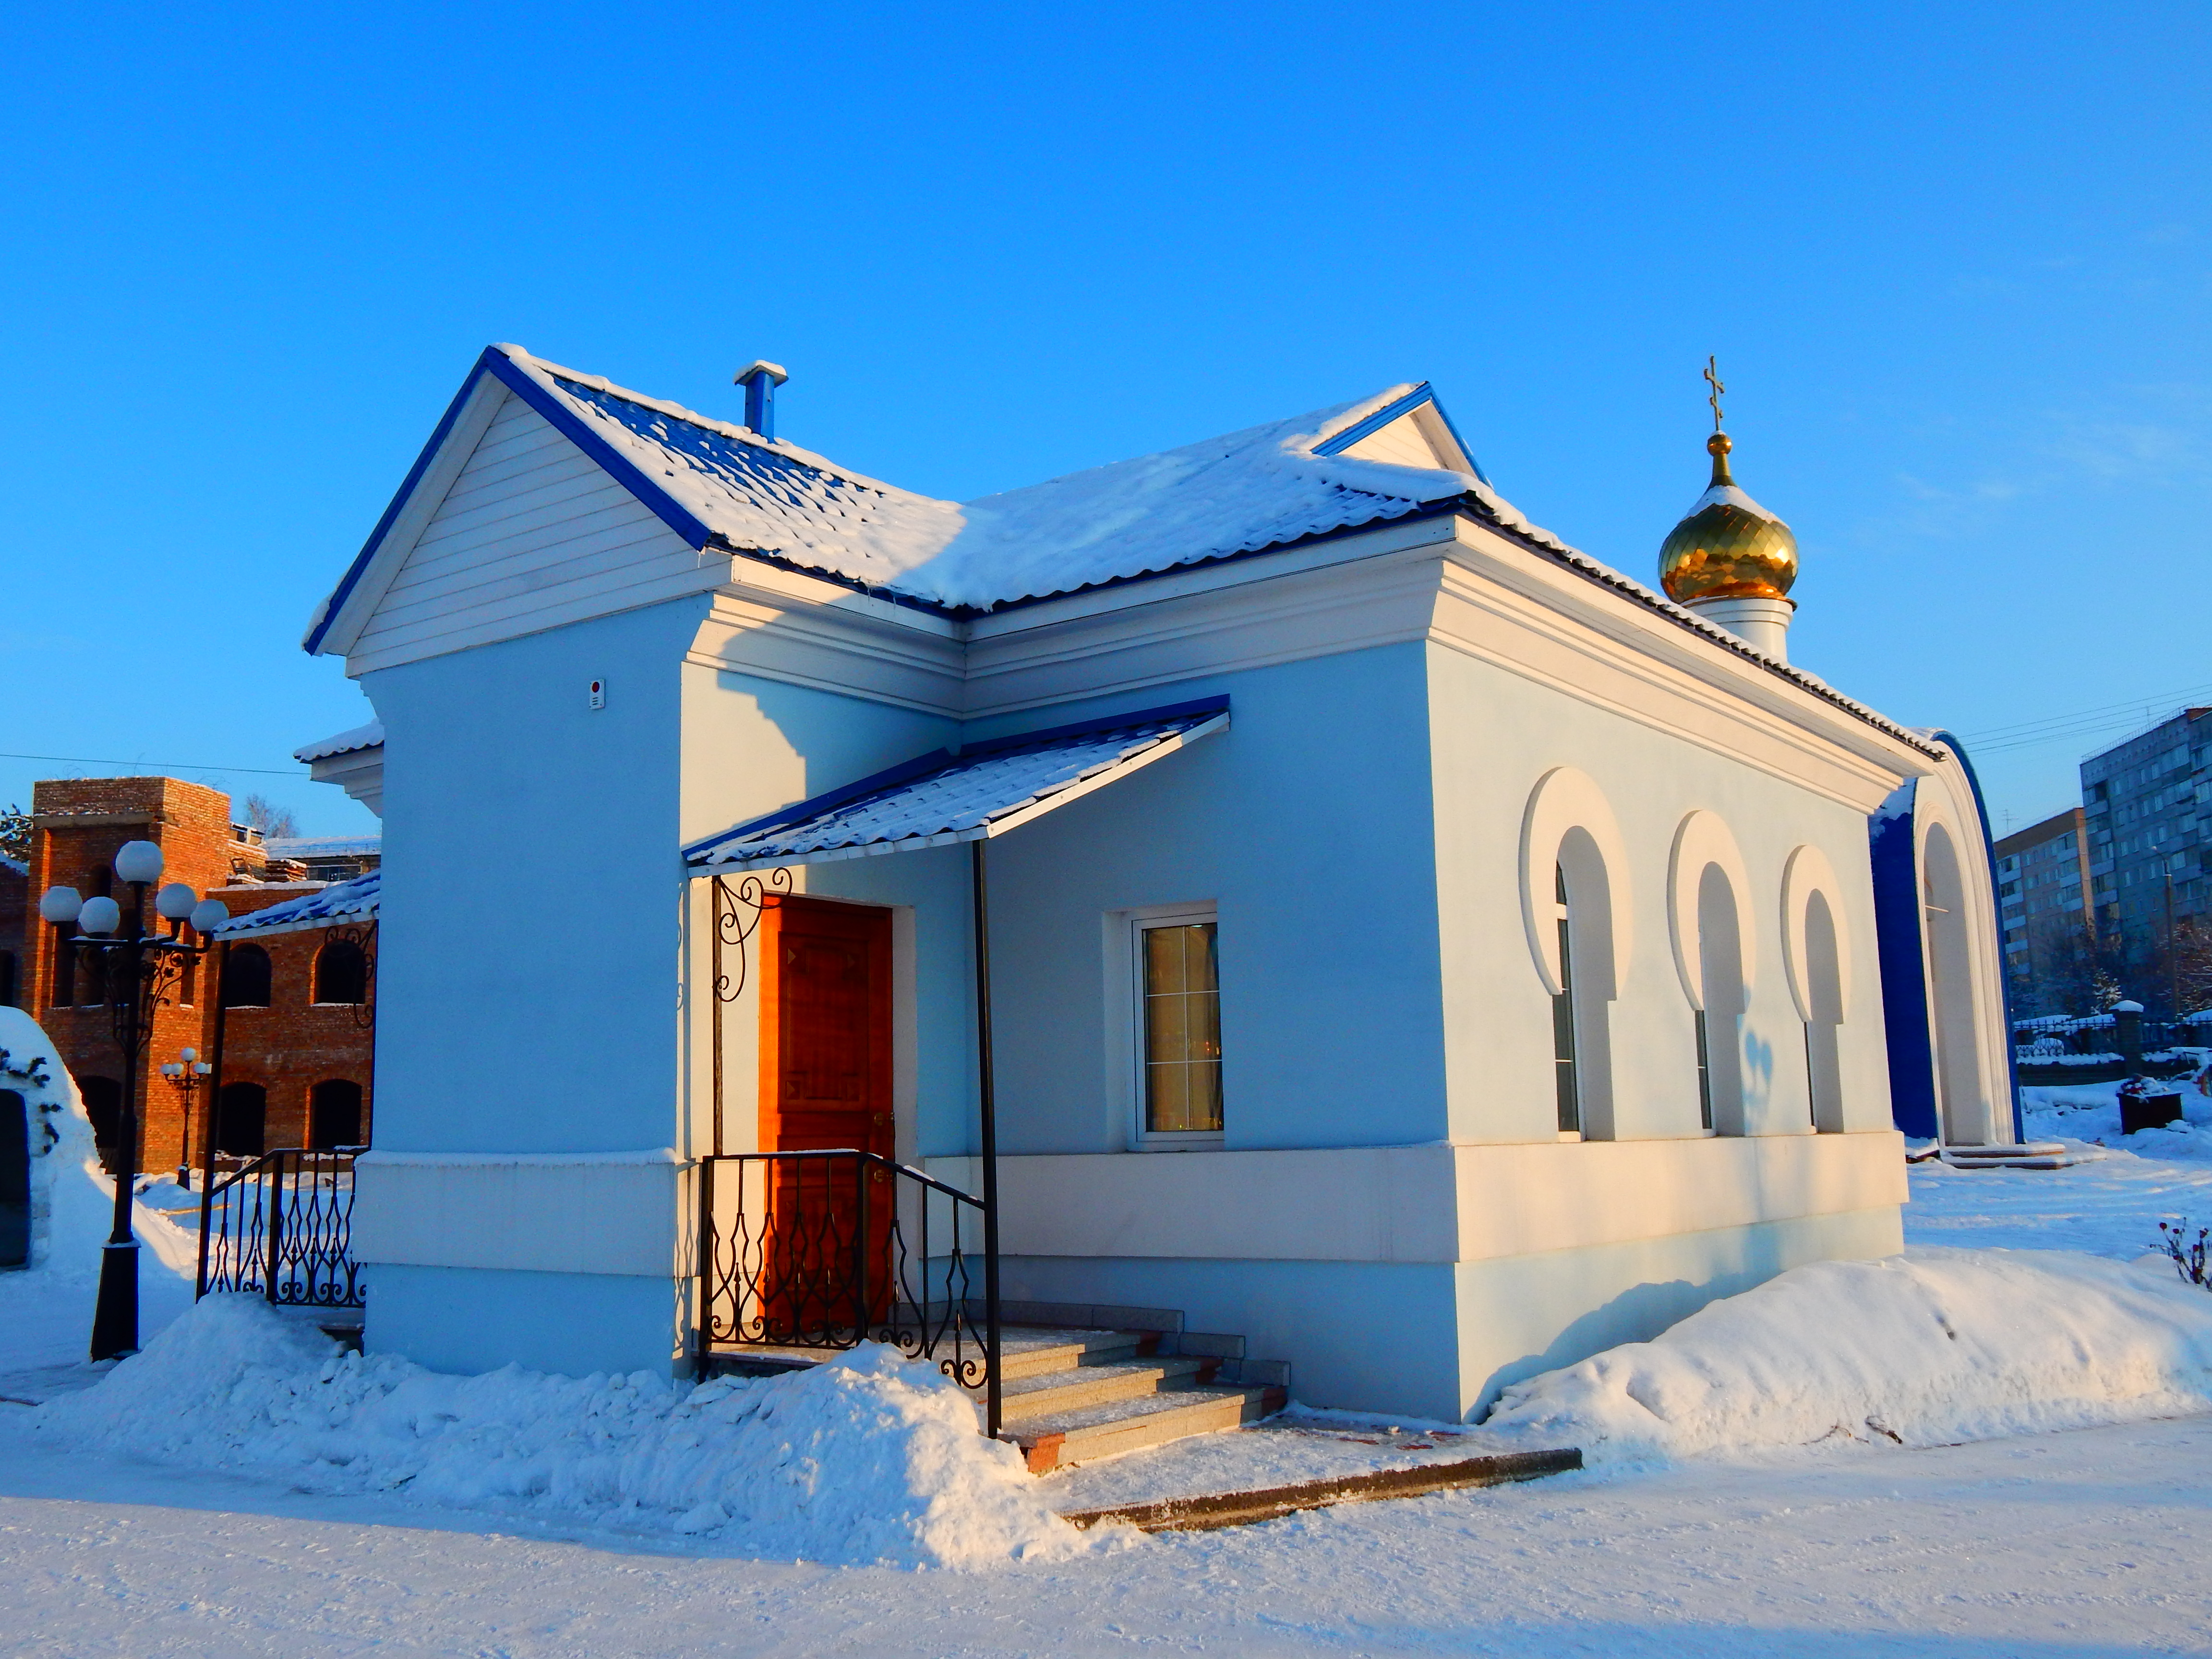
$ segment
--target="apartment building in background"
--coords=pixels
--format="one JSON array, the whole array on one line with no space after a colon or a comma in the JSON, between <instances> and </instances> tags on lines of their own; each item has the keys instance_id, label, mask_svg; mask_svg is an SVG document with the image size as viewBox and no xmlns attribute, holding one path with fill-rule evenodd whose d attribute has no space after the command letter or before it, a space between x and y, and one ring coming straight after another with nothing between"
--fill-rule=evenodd
<instances>
[{"instance_id":1,"label":"apartment building in background","mask_svg":"<svg viewBox=\"0 0 2212 1659\"><path fill-rule=\"evenodd\" d=\"M2100 938L2116 945L2126 966L2130 992L2163 1012L2166 958L2172 945L2189 939L2203 927L2212 893L2212 863L2208 863L2207 830L2212 827L2212 708L2191 707L2081 763L2083 815L2089 839L2089 902Z\"/></svg>"},{"instance_id":2,"label":"apartment building in background","mask_svg":"<svg viewBox=\"0 0 2212 1659\"><path fill-rule=\"evenodd\" d=\"M2031 1002L2065 999L2084 965L2086 943L2095 937L2089 834L2086 812L2077 805L1999 840L1993 848L1996 859L2002 939L2008 979ZM2015 1006L2014 1015L2069 1012L2064 1006Z\"/></svg>"}]
</instances>

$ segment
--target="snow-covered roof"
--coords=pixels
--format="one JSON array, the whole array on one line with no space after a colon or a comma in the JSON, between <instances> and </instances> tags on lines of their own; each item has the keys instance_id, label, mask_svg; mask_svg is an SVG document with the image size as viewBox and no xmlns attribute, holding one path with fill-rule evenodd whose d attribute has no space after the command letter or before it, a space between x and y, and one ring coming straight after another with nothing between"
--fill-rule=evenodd
<instances>
[{"instance_id":1,"label":"snow-covered roof","mask_svg":"<svg viewBox=\"0 0 2212 1659\"><path fill-rule=\"evenodd\" d=\"M1100 585L1394 517L1483 488L1475 474L1384 464L1335 453L1331 442L1388 408L1400 412L1430 397L1426 387L1393 386L1367 398L1153 455L1109 465L960 505L871 479L811 453L503 346L493 349L715 536L732 546L931 605L969 611Z\"/></svg>"},{"instance_id":2,"label":"snow-covered roof","mask_svg":"<svg viewBox=\"0 0 2212 1659\"><path fill-rule=\"evenodd\" d=\"M27 862L5 854L0 854L0 869L4 869L11 873L27 877L28 868Z\"/></svg>"},{"instance_id":3,"label":"snow-covered roof","mask_svg":"<svg viewBox=\"0 0 2212 1659\"><path fill-rule=\"evenodd\" d=\"M380 854L380 835L349 837L267 837L261 845L264 852L272 859L301 860Z\"/></svg>"},{"instance_id":4,"label":"snow-covered roof","mask_svg":"<svg viewBox=\"0 0 2212 1659\"><path fill-rule=\"evenodd\" d=\"M702 869L740 869L865 856L986 839L1066 804L1228 725L1227 700L1216 698L1119 717L1113 721L1027 733L969 745L957 757L943 750L694 843L684 849L687 861Z\"/></svg>"},{"instance_id":5,"label":"snow-covered roof","mask_svg":"<svg viewBox=\"0 0 2212 1659\"><path fill-rule=\"evenodd\" d=\"M1491 487L1425 384L1388 386L1368 398L961 504L902 490L793 446L537 357L516 345L495 345L486 349L354 564L313 617L303 645L319 651L483 376L491 375L584 451L694 548L717 548L804 570L901 602L961 615L1138 578L1428 512L1462 510L1929 755L1940 748L1535 526ZM1449 438L1431 451L1467 467L1407 465L1353 453L1390 422L1424 410Z\"/></svg>"},{"instance_id":6,"label":"snow-covered roof","mask_svg":"<svg viewBox=\"0 0 2212 1659\"><path fill-rule=\"evenodd\" d=\"M296 898L231 919L212 930L215 937L235 939L292 933L343 923L372 921L377 916L381 872L371 872L346 882L334 884Z\"/></svg>"},{"instance_id":7,"label":"snow-covered roof","mask_svg":"<svg viewBox=\"0 0 2212 1659\"><path fill-rule=\"evenodd\" d=\"M294 758L304 763L382 745L385 741L385 729L380 719L295 750Z\"/></svg>"}]
</instances>

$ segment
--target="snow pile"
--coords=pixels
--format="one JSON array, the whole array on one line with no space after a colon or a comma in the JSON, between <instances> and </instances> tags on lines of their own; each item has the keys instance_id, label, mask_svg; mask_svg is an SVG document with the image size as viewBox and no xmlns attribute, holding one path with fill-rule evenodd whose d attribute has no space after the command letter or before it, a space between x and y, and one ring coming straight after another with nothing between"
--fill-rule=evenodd
<instances>
[{"instance_id":1,"label":"snow pile","mask_svg":"<svg viewBox=\"0 0 2212 1659\"><path fill-rule=\"evenodd\" d=\"M93 1128L70 1073L42 1026L20 1009L0 1006L0 1088L22 1098L30 1155L30 1271L72 1277L94 1276L112 1224L113 1186L100 1165ZM135 1210L137 1236L161 1265L189 1277L196 1269L196 1243L159 1213L139 1203Z\"/></svg>"},{"instance_id":2,"label":"snow pile","mask_svg":"<svg viewBox=\"0 0 2212 1659\"><path fill-rule=\"evenodd\" d=\"M2182 1284L2164 1259L2129 1263L2067 1253L1922 1249L1875 1262L1823 1262L1795 1269L1741 1295L1715 1302L1648 1343L1630 1344L1508 1388L1484 1427L1519 1443L1579 1447L1592 1464L1847 1438L1924 1446L2203 1412L2212 1407L2212 1295Z\"/></svg>"},{"instance_id":3,"label":"snow pile","mask_svg":"<svg viewBox=\"0 0 2212 1659\"><path fill-rule=\"evenodd\" d=\"M509 1367L475 1377L434 1373L395 1356L347 1354L249 1296L210 1296L94 1388L40 1407L40 1427L88 1449L131 1453L168 1463L276 1476L301 1489L334 1492L397 1492L439 1506L501 1510L634 1533L709 1536L745 1553L771 1558L958 1566L1076 1553L1090 1544L1044 1505L1014 1447L981 1437L970 1400L932 1367L904 1361L892 1348L872 1344L813 1369L763 1380L721 1379L677 1388L647 1372L572 1379Z\"/></svg>"}]
</instances>

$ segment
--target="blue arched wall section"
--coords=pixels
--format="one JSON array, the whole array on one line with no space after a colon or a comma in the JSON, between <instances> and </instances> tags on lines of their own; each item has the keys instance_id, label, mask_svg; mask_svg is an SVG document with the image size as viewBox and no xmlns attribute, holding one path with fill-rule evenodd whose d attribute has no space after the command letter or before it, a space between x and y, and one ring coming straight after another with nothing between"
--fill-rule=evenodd
<instances>
[{"instance_id":1,"label":"blue arched wall section","mask_svg":"<svg viewBox=\"0 0 2212 1659\"><path fill-rule=\"evenodd\" d=\"M1894 1124L1908 1138L1927 1140L1941 1137L1919 912L1919 879L1914 821L1917 780L1907 780L1869 818L1870 855L1877 932L1877 954L1883 997ZM1956 736L1941 730L1929 734L1947 746L1961 766L1975 803L1993 895L1998 890L1994 848L1984 800L1971 760ZM2008 1041L2006 1052L2014 1139L2024 1138L2016 1058ZM2008 1037L2013 1026L2008 984L2000 984Z\"/></svg>"},{"instance_id":2,"label":"blue arched wall section","mask_svg":"<svg viewBox=\"0 0 2212 1659\"><path fill-rule=\"evenodd\" d=\"M1926 1140L1937 1138L1940 1125L1927 1006L1913 816L1917 780L1907 780L1869 818L1870 854L1893 1122L1907 1138Z\"/></svg>"}]
</instances>

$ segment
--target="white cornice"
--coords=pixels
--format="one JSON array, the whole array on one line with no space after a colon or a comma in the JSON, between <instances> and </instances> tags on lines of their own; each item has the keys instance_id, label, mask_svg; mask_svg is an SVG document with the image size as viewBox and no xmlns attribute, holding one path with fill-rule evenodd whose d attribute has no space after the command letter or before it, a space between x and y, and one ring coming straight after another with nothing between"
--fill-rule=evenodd
<instances>
[{"instance_id":1,"label":"white cornice","mask_svg":"<svg viewBox=\"0 0 2212 1659\"><path fill-rule=\"evenodd\" d=\"M961 621L890 603L798 573L738 558L686 659L695 664L828 690L962 720L1000 715L1279 663L1423 639L1480 659L1571 696L1867 811L1901 781L1941 763L1905 738L1753 657L1465 514L1390 524L1350 536Z\"/></svg>"}]
</instances>

